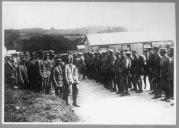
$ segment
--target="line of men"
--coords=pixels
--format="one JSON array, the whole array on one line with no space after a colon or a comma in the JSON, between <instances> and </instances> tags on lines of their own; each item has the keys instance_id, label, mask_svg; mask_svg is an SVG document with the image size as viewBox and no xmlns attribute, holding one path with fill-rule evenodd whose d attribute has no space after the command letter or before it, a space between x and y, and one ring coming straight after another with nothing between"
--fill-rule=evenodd
<instances>
[{"instance_id":1,"label":"line of men","mask_svg":"<svg viewBox=\"0 0 179 128\"><path fill-rule=\"evenodd\" d=\"M161 98L162 92L163 91L165 92L165 96L164 101L169 102L173 98L173 94L174 90L173 91L174 68L174 57L173 53L174 49L171 45L168 49L166 46L161 46L159 47L154 47L150 49L145 50L143 55L140 55L135 51L124 50L115 52L111 49L109 49L105 52L100 53L100 52L95 53L89 52L84 55L85 60L86 74L89 78L94 79L99 83L103 84L105 88L106 88L121 95L121 96L130 95L128 89L131 88L131 91L135 91L137 93L142 93L143 91L142 81L141 77L142 75L144 79L145 89L146 87L146 81L147 77L149 78L150 88L153 92L149 94L154 94L154 99Z\"/></svg>"},{"instance_id":2,"label":"line of men","mask_svg":"<svg viewBox=\"0 0 179 128\"><path fill-rule=\"evenodd\" d=\"M73 56L67 54L61 55L55 55L53 50L44 52L42 51L34 52L29 53L31 54L24 53L26 52L19 54L15 54L11 56L6 56L5 59L5 82L7 86L5 87L10 87L12 88L17 87L20 89L34 90L33 91L45 94L50 94L54 89L55 91L55 95L59 96L61 98L65 101L68 106L69 104L69 96L72 92L73 106L79 107L78 103L77 105L77 100L78 88L77 86L79 82L78 77L78 71L77 67L73 63L77 60L73 60Z\"/></svg>"}]
</instances>

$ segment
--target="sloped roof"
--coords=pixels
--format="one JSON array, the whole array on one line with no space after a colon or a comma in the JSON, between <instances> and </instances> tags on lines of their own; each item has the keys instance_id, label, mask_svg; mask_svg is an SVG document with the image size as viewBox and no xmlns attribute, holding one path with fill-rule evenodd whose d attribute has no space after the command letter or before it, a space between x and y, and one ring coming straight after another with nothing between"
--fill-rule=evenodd
<instances>
[{"instance_id":1,"label":"sloped roof","mask_svg":"<svg viewBox=\"0 0 179 128\"><path fill-rule=\"evenodd\" d=\"M131 32L123 32L107 33L93 34L89 34L87 35L88 45L98 45L115 44L129 43L142 42L159 41L170 40L174 40L175 35L170 33L166 31L133 31Z\"/></svg>"}]
</instances>

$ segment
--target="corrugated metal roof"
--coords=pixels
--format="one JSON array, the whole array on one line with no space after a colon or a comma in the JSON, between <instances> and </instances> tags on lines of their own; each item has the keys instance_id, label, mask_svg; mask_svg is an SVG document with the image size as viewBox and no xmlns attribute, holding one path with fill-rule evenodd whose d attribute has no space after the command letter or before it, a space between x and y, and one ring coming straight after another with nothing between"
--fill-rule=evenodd
<instances>
[{"instance_id":1,"label":"corrugated metal roof","mask_svg":"<svg viewBox=\"0 0 179 128\"><path fill-rule=\"evenodd\" d=\"M133 31L131 32L124 32L108 33L92 34L88 34L87 37L88 41L88 45L98 45L115 44L129 43L142 42L158 41L171 40L175 40L175 35L166 31Z\"/></svg>"}]
</instances>

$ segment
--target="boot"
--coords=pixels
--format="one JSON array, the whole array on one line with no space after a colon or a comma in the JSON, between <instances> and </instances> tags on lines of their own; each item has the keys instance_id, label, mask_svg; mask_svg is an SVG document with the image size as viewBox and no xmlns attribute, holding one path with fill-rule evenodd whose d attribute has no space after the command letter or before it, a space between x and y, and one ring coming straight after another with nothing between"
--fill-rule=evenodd
<instances>
[{"instance_id":1,"label":"boot","mask_svg":"<svg viewBox=\"0 0 179 128\"><path fill-rule=\"evenodd\" d=\"M66 99L65 102L66 100L66 105L69 106L68 99L67 97Z\"/></svg>"},{"instance_id":2,"label":"boot","mask_svg":"<svg viewBox=\"0 0 179 128\"><path fill-rule=\"evenodd\" d=\"M77 107L81 107L76 103L77 97L74 96L73 99L73 106Z\"/></svg>"}]
</instances>

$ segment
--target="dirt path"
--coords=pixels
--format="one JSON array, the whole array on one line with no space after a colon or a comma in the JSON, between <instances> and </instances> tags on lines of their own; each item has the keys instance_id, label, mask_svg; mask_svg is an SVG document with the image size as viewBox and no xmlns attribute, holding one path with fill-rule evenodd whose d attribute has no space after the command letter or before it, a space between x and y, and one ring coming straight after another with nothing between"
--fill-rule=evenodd
<instances>
[{"instance_id":1,"label":"dirt path","mask_svg":"<svg viewBox=\"0 0 179 128\"><path fill-rule=\"evenodd\" d=\"M81 106L78 108L74 108L75 112L78 116L80 116L82 122L85 123L92 123L96 124L100 123L105 124L174 124L175 122L175 106L171 106L170 103L163 102L158 99L152 99L152 95L147 94L151 91L149 91L145 90L143 94L137 94L133 92L130 92L131 96L120 97L120 95L115 94L115 93L105 89L102 85L96 83L92 80L82 80L84 81L80 81L79 88L79 93L78 102Z\"/></svg>"}]
</instances>

